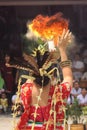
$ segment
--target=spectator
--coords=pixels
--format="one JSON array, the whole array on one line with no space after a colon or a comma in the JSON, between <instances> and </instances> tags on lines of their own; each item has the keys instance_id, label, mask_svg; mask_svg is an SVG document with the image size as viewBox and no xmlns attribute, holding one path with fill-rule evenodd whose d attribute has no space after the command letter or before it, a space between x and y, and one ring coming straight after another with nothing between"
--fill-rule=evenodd
<instances>
[{"instance_id":1,"label":"spectator","mask_svg":"<svg viewBox=\"0 0 87 130\"><path fill-rule=\"evenodd\" d=\"M3 76L5 82L7 95L9 101L9 105L11 105L11 96L12 96L15 84L14 83L13 69L14 68L7 66L7 63L8 65L11 60L10 54L8 52L5 56L4 62L1 67L2 76Z\"/></svg>"},{"instance_id":2,"label":"spectator","mask_svg":"<svg viewBox=\"0 0 87 130\"><path fill-rule=\"evenodd\" d=\"M78 101L81 106L87 106L87 89L86 88L82 88L81 94L77 96Z\"/></svg>"},{"instance_id":3,"label":"spectator","mask_svg":"<svg viewBox=\"0 0 87 130\"><path fill-rule=\"evenodd\" d=\"M5 112L6 113L7 112L8 104L8 100L5 93L3 92L1 95L0 104L1 108L0 106L1 111Z\"/></svg>"},{"instance_id":4,"label":"spectator","mask_svg":"<svg viewBox=\"0 0 87 130\"><path fill-rule=\"evenodd\" d=\"M79 83L80 82L76 81L74 82L74 86L71 91L71 95L75 98L80 94L81 94L81 89L79 85Z\"/></svg>"},{"instance_id":5,"label":"spectator","mask_svg":"<svg viewBox=\"0 0 87 130\"><path fill-rule=\"evenodd\" d=\"M84 69L85 69L84 62L81 61L79 54L76 54L75 56L75 60L73 60L72 65L73 75L75 80L80 80L82 76Z\"/></svg>"}]
</instances>

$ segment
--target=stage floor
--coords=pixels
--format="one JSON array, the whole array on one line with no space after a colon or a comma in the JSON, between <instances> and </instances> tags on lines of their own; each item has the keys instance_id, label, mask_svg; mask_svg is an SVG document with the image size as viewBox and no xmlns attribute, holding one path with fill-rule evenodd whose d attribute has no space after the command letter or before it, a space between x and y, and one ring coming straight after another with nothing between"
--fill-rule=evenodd
<instances>
[{"instance_id":1,"label":"stage floor","mask_svg":"<svg viewBox=\"0 0 87 130\"><path fill-rule=\"evenodd\" d=\"M0 115L0 130L13 130L14 126L14 121L12 115L8 114L9 115ZM14 120L17 122L19 118L18 117Z\"/></svg>"}]
</instances>

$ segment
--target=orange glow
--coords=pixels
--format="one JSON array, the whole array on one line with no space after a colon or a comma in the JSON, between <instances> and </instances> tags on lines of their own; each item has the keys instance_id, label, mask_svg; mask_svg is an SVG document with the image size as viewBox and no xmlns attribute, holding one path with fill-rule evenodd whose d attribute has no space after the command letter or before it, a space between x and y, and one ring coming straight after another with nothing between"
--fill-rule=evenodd
<instances>
[{"instance_id":1,"label":"orange glow","mask_svg":"<svg viewBox=\"0 0 87 130\"><path fill-rule=\"evenodd\" d=\"M56 45L57 44L57 40L60 35L61 37L61 35L63 31L63 29L67 30L68 28L68 20L67 20L62 17L62 13L58 13L54 15L49 17L50 16L45 16L39 15L33 20L31 24L28 25L28 28L34 32L35 34L36 35L45 39L46 40L54 40L54 44Z\"/></svg>"}]
</instances>

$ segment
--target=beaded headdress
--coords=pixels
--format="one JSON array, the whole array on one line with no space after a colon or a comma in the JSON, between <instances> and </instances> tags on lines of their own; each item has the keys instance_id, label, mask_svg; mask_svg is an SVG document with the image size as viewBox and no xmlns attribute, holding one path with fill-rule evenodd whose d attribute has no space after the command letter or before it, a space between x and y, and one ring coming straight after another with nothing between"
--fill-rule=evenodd
<instances>
[{"instance_id":1,"label":"beaded headdress","mask_svg":"<svg viewBox=\"0 0 87 130\"><path fill-rule=\"evenodd\" d=\"M58 49L56 49L56 47L58 43L58 37L62 35L64 29L67 30L68 30L68 21L62 17L62 13L58 13L54 15L49 17L49 16L38 15L31 23L27 24L29 34L28 32L27 37L30 38L30 36L31 36L35 38L35 36L42 39L42 40L44 44L42 44L40 43L37 48L33 48L35 49L31 51L34 52L32 55L28 55L24 53L23 56L24 59L22 63L20 61L16 60L15 60L17 64L14 67L21 69L23 69L27 70L33 75L38 75L42 76L44 75L49 76L53 70L48 71L49 67L50 67L55 63L57 63L57 61L60 57Z\"/></svg>"}]
</instances>

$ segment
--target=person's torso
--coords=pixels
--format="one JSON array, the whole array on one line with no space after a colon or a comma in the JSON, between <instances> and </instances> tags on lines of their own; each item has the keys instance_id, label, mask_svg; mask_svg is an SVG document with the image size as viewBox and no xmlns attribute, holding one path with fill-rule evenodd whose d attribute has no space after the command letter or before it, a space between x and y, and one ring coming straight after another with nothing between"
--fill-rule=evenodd
<instances>
[{"instance_id":1,"label":"person's torso","mask_svg":"<svg viewBox=\"0 0 87 130\"><path fill-rule=\"evenodd\" d=\"M84 97L81 93L77 98L78 99L80 104L82 104L87 103L87 93Z\"/></svg>"}]
</instances>

